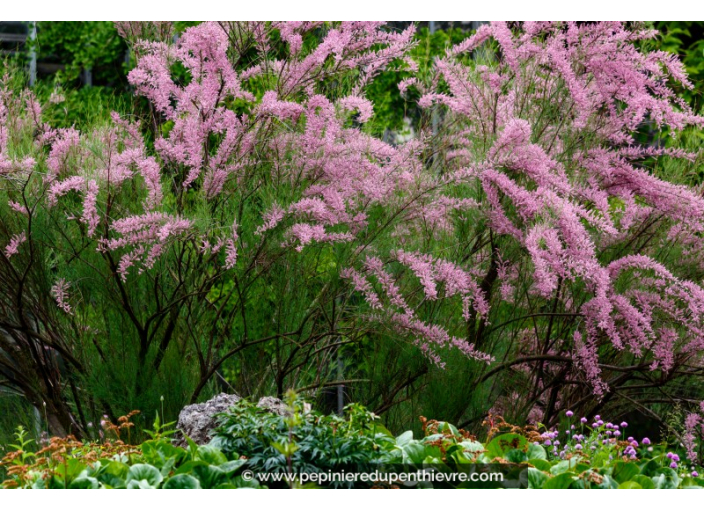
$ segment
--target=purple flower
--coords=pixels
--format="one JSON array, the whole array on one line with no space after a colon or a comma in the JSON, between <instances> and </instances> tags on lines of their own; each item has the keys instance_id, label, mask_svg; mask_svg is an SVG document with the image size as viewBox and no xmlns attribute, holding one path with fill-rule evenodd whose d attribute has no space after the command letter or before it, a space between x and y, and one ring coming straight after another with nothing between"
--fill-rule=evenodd
<instances>
[{"instance_id":1,"label":"purple flower","mask_svg":"<svg viewBox=\"0 0 704 510\"><path fill-rule=\"evenodd\" d=\"M626 428L628 426L627 421L626 423L625 421L621 423L621 427Z\"/></svg>"},{"instance_id":2,"label":"purple flower","mask_svg":"<svg viewBox=\"0 0 704 510\"><path fill-rule=\"evenodd\" d=\"M696 478L697 477L699 476L698 472L696 471L692 471L691 476Z\"/></svg>"},{"instance_id":3,"label":"purple flower","mask_svg":"<svg viewBox=\"0 0 704 510\"><path fill-rule=\"evenodd\" d=\"M669 467L673 469L677 469L678 468L678 464L677 463L673 461L673 463L672 461Z\"/></svg>"},{"instance_id":4,"label":"purple flower","mask_svg":"<svg viewBox=\"0 0 704 510\"><path fill-rule=\"evenodd\" d=\"M615 436L619 436L621 433L621 432L617 430L613 432L614 437Z\"/></svg>"},{"instance_id":5,"label":"purple flower","mask_svg":"<svg viewBox=\"0 0 704 510\"><path fill-rule=\"evenodd\" d=\"M673 454L672 459L673 461L678 462L680 461L680 459L678 455L677 454Z\"/></svg>"},{"instance_id":6,"label":"purple flower","mask_svg":"<svg viewBox=\"0 0 704 510\"><path fill-rule=\"evenodd\" d=\"M547 439L544 443L544 445L549 446L553 445L552 444L551 440L549 439Z\"/></svg>"},{"instance_id":7,"label":"purple flower","mask_svg":"<svg viewBox=\"0 0 704 510\"><path fill-rule=\"evenodd\" d=\"M569 409L566 413L566 415L569 419L570 418L572 417L574 413L570 410Z\"/></svg>"},{"instance_id":8,"label":"purple flower","mask_svg":"<svg viewBox=\"0 0 704 510\"><path fill-rule=\"evenodd\" d=\"M576 444L575 447L576 450L582 450L582 445L580 444Z\"/></svg>"},{"instance_id":9,"label":"purple flower","mask_svg":"<svg viewBox=\"0 0 704 510\"><path fill-rule=\"evenodd\" d=\"M582 424L587 423L587 418L583 417L580 420L580 421Z\"/></svg>"},{"instance_id":10,"label":"purple flower","mask_svg":"<svg viewBox=\"0 0 704 510\"><path fill-rule=\"evenodd\" d=\"M598 426L601 426L605 423L601 420L599 420L596 422Z\"/></svg>"},{"instance_id":11,"label":"purple flower","mask_svg":"<svg viewBox=\"0 0 704 510\"><path fill-rule=\"evenodd\" d=\"M669 459L673 459L674 455L672 452L668 452L666 456Z\"/></svg>"},{"instance_id":12,"label":"purple flower","mask_svg":"<svg viewBox=\"0 0 704 510\"><path fill-rule=\"evenodd\" d=\"M601 420L600 419L600 415L597 415L594 417L595 421Z\"/></svg>"},{"instance_id":13,"label":"purple flower","mask_svg":"<svg viewBox=\"0 0 704 510\"><path fill-rule=\"evenodd\" d=\"M644 437L642 440L642 444L645 445L650 445L651 443L651 442L648 437Z\"/></svg>"}]
</instances>

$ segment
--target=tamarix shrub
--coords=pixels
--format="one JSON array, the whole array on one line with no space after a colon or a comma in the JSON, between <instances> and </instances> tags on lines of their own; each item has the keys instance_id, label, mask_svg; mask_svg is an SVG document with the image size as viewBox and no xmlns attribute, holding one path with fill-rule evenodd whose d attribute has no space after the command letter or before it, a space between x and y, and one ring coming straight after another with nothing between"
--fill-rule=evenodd
<instances>
[{"instance_id":1,"label":"tamarix shrub","mask_svg":"<svg viewBox=\"0 0 704 510\"><path fill-rule=\"evenodd\" d=\"M369 345L402 341L424 357L417 375L400 371L375 398L383 411L413 396L415 380L436 378L449 359L468 367L452 409L452 419L472 421L471 393L491 382L489 404L510 400L509 414L550 423L565 406L584 411L607 402L650 401L663 388L682 389L682 378L696 377L702 338L701 238L704 203L696 184L681 182L699 161L698 153L687 150L678 131L703 123L672 90L673 83L690 86L680 63L667 53L641 51L640 41L656 36L635 23L497 23L484 26L421 74L410 57L414 27L397 33L376 22L207 22L187 29L175 39L170 23L118 25L136 60L128 81L146 105L133 116L117 116L91 130L55 129L42 121L41 107L29 92L3 92L0 114L1 353L0 362L9 382L39 408L46 401L47 419L56 433L83 433L92 412L107 405L150 410L165 391L174 410L221 380L248 394L363 384ZM416 88L419 107L428 112L414 139L394 146L369 134L364 125L375 113L364 91L379 72L398 70L415 75L400 84L404 95ZM361 377L340 381L340 363L346 358ZM517 399L507 394L506 376L524 389Z\"/></svg>"}]
</instances>

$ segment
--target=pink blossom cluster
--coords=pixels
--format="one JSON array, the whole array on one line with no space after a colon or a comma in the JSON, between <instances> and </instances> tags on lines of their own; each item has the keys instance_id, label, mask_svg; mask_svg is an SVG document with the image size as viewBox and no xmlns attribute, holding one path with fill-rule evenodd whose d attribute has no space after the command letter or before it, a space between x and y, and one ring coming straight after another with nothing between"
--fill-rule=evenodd
<instances>
[{"instance_id":1,"label":"pink blossom cluster","mask_svg":"<svg viewBox=\"0 0 704 510\"><path fill-rule=\"evenodd\" d=\"M626 254L605 264L602 251L628 241L646 221L660 220L691 257L701 256L704 210L704 200L694 189L664 181L640 167L640 160L650 157L692 158L693 154L677 149L656 149L636 144L635 133L645 122L675 130L704 123L666 84L670 79L691 88L680 61L665 52L642 53L636 43L653 36L652 32L615 22L585 23L494 23L480 27L476 34L451 49L436 65L437 79L446 90L425 89L419 103L423 108L440 103L448 112L455 128L446 134L453 144L451 155L457 182L479 183L485 197L478 207L495 235L512 239L529 254L532 267L530 295L559 301L563 310L583 317L572 334L559 343L572 351L576 364L599 397L609 390L600 366L600 350L606 341L616 349L652 359L651 370L671 370L677 350L693 354L702 348L704 289L697 283L678 278L656 261L654 253ZM492 40L498 45L498 62L487 65L467 65L466 55ZM583 284L590 298L578 305L566 289ZM433 294L426 267L416 264L425 288ZM558 113L553 121L545 122L546 97ZM591 144L579 143L589 137Z\"/></svg>"}]
</instances>

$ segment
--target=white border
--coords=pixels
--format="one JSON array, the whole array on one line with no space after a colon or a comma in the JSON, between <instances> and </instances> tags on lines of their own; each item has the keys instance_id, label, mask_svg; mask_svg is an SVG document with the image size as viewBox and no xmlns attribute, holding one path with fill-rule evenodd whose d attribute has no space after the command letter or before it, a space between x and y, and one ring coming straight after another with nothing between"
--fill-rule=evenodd
<instances>
[{"instance_id":1,"label":"white border","mask_svg":"<svg viewBox=\"0 0 704 510\"><path fill-rule=\"evenodd\" d=\"M0 491L0 504L5 508L39 508L43 505L54 510L80 510L91 507L102 510L149 509L195 509L232 510L245 508L286 510L300 508L334 510L387 509L392 510L424 508L441 508L451 504L458 509L479 510L514 508L565 508L571 510L595 510L594 503L608 503L609 507L633 508L637 505L643 509L670 507L688 502L701 503L696 492L689 492L690 497L680 496L662 491L638 492L601 491L597 490L574 492L568 495L527 490L506 490L499 492L491 492L487 489L470 492L456 492L452 498L428 491L356 491L357 496L341 495L338 491L320 490L307 493L270 490L266 491L241 490L237 492L215 491L141 491L117 490L109 493L104 491L84 491L78 494L74 491ZM359 506L366 501L373 506ZM681 496L688 491L679 491Z\"/></svg>"},{"instance_id":2,"label":"white border","mask_svg":"<svg viewBox=\"0 0 704 510\"><path fill-rule=\"evenodd\" d=\"M117 19L215 19L321 19L385 19L389 20L410 19L457 19L484 20L509 18L513 20L564 19L590 19L663 20L701 18L704 13L704 3L693 1L665 2L661 0L591 0L586 2L546 0L531 1L521 0L504 0L489 2L462 0L447 1L385 0L357 0L340 2L317 0L272 0L256 2L245 1L121 0L102 2L89 2L73 0L33 0L22 2L10 0L1 0L0 16L3 20L36 19L63 21L79 19L88 20Z\"/></svg>"}]
</instances>

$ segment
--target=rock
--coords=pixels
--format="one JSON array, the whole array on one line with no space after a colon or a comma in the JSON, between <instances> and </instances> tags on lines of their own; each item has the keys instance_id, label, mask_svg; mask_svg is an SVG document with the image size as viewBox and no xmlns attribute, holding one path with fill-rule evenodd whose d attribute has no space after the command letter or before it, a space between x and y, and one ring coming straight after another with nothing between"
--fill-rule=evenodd
<instances>
[{"instance_id":1,"label":"rock","mask_svg":"<svg viewBox=\"0 0 704 510\"><path fill-rule=\"evenodd\" d=\"M238 395L222 393L203 403L188 405L180 411L177 426L177 433L174 438L174 444L183 447L187 447L184 434L193 440L197 445L207 444L211 438L211 433L217 425L216 415L225 412L242 398ZM287 413L287 406L283 401L275 397L267 396L260 399L257 406L269 412L283 416ZM310 411L310 405L305 403L304 412Z\"/></svg>"},{"instance_id":2,"label":"rock","mask_svg":"<svg viewBox=\"0 0 704 510\"><path fill-rule=\"evenodd\" d=\"M279 399L275 397L268 396L266 397L262 397L257 404L257 406L263 409L272 413L277 414L281 416L285 416L288 411L288 407L286 403ZM306 413L310 412L312 408L310 403L304 402L302 412Z\"/></svg>"},{"instance_id":3,"label":"rock","mask_svg":"<svg viewBox=\"0 0 704 510\"><path fill-rule=\"evenodd\" d=\"M286 415L288 409L286 404L281 400L275 397L267 396L268 397L263 397L258 401L257 406L266 410L272 413L282 416Z\"/></svg>"},{"instance_id":4,"label":"rock","mask_svg":"<svg viewBox=\"0 0 704 510\"><path fill-rule=\"evenodd\" d=\"M210 432L217 426L216 415L226 411L242 398L237 395L233 395L222 393L203 403L188 405L180 411L177 426L178 434L173 438L176 445L185 447L187 444L183 435L184 434L190 438L197 444L201 445L210 442Z\"/></svg>"}]
</instances>

